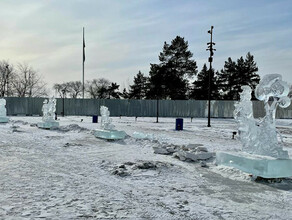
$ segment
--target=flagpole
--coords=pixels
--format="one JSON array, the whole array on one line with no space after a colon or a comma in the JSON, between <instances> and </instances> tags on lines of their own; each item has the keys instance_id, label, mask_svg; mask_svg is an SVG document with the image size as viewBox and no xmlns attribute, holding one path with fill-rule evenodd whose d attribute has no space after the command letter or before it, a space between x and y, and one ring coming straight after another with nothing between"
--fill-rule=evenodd
<instances>
[{"instance_id":1,"label":"flagpole","mask_svg":"<svg viewBox=\"0 0 292 220\"><path fill-rule=\"evenodd\" d=\"M85 46L84 31L84 26L83 29L83 51L82 66L82 73L83 79L82 84L82 88L83 100L84 98L84 92L85 88L84 83L84 69L85 55Z\"/></svg>"}]
</instances>

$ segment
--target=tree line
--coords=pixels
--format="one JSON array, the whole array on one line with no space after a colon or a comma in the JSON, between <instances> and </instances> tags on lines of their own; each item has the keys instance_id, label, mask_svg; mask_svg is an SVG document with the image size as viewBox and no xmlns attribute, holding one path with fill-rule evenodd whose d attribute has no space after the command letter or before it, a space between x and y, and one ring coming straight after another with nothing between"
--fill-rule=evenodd
<instances>
[{"instance_id":1,"label":"tree line","mask_svg":"<svg viewBox=\"0 0 292 220\"><path fill-rule=\"evenodd\" d=\"M249 51L244 58L243 56L235 60L229 57L221 70L209 69L206 63L199 72L197 63L193 57L193 53L189 49L188 42L182 37L178 36L169 43L164 42L163 48L158 57L159 63L150 63L150 69L149 74L145 74L140 71L134 76L133 84L126 88L120 91L120 85L107 79L103 78L88 80L85 85L86 98L99 99L160 99L183 100L189 99L208 100L209 74L211 74L211 100L238 100L242 85L249 85L254 89L259 82L258 68L253 56ZM19 64L15 67L6 61L1 61L0 64L0 96L37 97L47 95L47 91L43 82L37 72L30 66L26 64ZM53 89L60 97L78 98L82 97L82 85L81 81L71 81L67 82L54 84Z\"/></svg>"},{"instance_id":2,"label":"tree line","mask_svg":"<svg viewBox=\"0 0 292 220\"><path fill-rule=\"evenodd\" d=\"M36 70L32 67L25 63L19 63L15 66L8 61L2 60L4 61L0 61L0 97L7 97L11 96L18 97L40 97L47 96L48 92L46 88L46 84L43 81L41 77Z\"/></svg>"},{"instance_id":3,"label":"tree line","mask_svg":"<svg viewBox=\"0 0 292 220\"><path fill-rule=\"evenodd\" d=\"M182 37L178 36L169 43L164 42L163 48L158 57L160 62L156 64L150 64L150 70L148 76L139 71L134 77L133 84L129 86L128 91L125 87L121 93L119 90L119 85L103 78L99 79L94 79L86 82L85 90L89 98L108 99L112 98L117 99L121 98L126 99L161 99L184 100L189 99L208 100L209 76L209 72L211 75L211 100L238 100L242 85L249 85L254 89L259 82L260 78L258 74L258 68L253 56L249 51L245 57L241 57L234 61L230 56L220 71L210 70L205 63L199 73L196 61L193 59L193 55L188 48L188 42ZM73 82L67 83L55 84L56 91L62 91L65 87L69 97L76 98L73 87ZM82 88L81 82L79 82L78 93L80 96Z\"/></svg>"}]
</instances>

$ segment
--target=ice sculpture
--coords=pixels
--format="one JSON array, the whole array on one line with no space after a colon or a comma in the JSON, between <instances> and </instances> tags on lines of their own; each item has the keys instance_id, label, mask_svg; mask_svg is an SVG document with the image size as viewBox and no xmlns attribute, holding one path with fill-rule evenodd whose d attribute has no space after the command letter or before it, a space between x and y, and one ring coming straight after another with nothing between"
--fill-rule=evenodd
<instances>
[{"instance_id":1,"label":"ice sculpture","mask_svg":"<svg viewBox=\"0 0 292 220\"><path fill-rule=\"evenodd\" d=\"M103 106L100 107L101 121L101 129L104 130L113 130L115 126L112 123L112 119L110 119L110 112L107 107Z\"/></svg>"},{"instance_id":2,"label":"ice sculpture","mask_svg":"<svg viewBox=\"0 0 292 220\"><path fill-rule=\"evenodd\" d=\"M253 116L252 102L250 101L252 89L248 86L242 86L242 92L240 95L240 101L235 104L234 118L238 121L238 126L239 136L242 143L242 151L247 153L234 153L218 152L216 156L217 164L229 165L240 169L246 172L250 172L254 175L269 178L275 178L292 176L292 162L289 158L288 152L284 150L281 136L276 132L275 119L276 111L277 107L285 108L290 105L291 101L287 96L289 92L289 87L287 83L283 81L281 75L277 74L271 74L263 77L255 90L255 96L264 103L266 114L260 121L256 121ZM278 135L280 140L280 143L278 140ZM269 102L270 98L273 100Z\"/></svg>"},{"instance_id":3,"label":"ice sculpture","mask_svg":"<svg viewBox=\"0 0 292 220\"><path fill-rule=\"evenodd\" d=\"M55 128L59 127L59 121L58 123L55 119L56 103L56 99L53 97L49 99L49 101L46 99L44 100L42 110L43 113L42 122L40 122L36 125L40 128L48 129Z\"/></svg>"},{"instance_id":4,"label":"ice sculpture","mask_svg":"<svg viewBox=\"0 0 292 220\"><path fill-rule=\"evenodd\" d=\"M6 100L4 99L0 99L0 123L6 123L10 120L9 119L7 116L7 111L5 105L6 107Z\"/></svg>"},{"instance_id":5,"label":"ice sculpture","mask_svg":"<svg viewBox=\"0 0 292 220\"><path fill-rule=\"evenodd\" d=\"M123 131L115 130L114 127L115 127L112 123L112 119L108 116L110 116L110 112L106 106L102 106L100 107L101 121L101 129L95 129L94 134L96 137L109 140L116 140L123 139L126 137L126 133Z\"/></svg>"}]
</instances>

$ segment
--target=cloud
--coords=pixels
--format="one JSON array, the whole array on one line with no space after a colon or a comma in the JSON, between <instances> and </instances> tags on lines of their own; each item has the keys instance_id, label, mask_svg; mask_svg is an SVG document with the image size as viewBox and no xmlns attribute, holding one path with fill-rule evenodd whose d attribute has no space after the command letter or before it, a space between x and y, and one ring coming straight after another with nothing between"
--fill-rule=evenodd
<instances>
[{"instance_id":1,"label":"cloud","mask_svg":"<svg viewBox=\"0 0 292 220\"><path fill-rule=\"evenodd\" d=\"M207 32L211 25L215 25L214 34L215 48L214 67L219 70L224 67L224 61L229 57L236 59L250 51L255 57L255 61L259 64L260 74L276 71L284 75L284 79L292 82L292 77L287 74L291 67L290 60L292 49L292 44L290 40L292 20L291 11L292 7L289 1L284 0L278 1L239 1L229 0L223 1L215 0L211 2L187 0L183 1L169 0L129 0L125 1L107 0L74 0L70 1L48 0L32 1L13 0L0 2L1 13L0 18L1 37L0 46L0 59L8 59L12 62L26 62L38 69L51 88L54 83L82 79L82 27L85 27L86 49L86 60L85 67L86 79L105 77L122 85L132 80L139 70L147 74L151 63L158 63L158 56L162 49L164 41L169 42L178 35L184 37L189 43L189 49L193 52L199 71L208 58L208 53L206 49L210 37Z\"/></svg>"}]
</instances>

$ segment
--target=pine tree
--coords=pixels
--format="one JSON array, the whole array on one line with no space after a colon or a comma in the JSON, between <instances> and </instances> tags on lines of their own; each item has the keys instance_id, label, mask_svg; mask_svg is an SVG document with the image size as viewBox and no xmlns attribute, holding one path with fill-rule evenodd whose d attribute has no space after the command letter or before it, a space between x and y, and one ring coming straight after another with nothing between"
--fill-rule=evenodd
<instances>
[{"instance_id":1,"label":"pine tree","mask_svg":"<svg viewBox=\"0 0 292 220\"><path fill-rule=\"evenodd\" d=\"M255 99L254 91L260 80L260 76L257 74L258 70L258 68L255 61L254 60L254 56L251 55L249 51L246 56L245 62L246 72L246 77L248 80L242 83L244 84L242 85L246 85L244 83L246 83L253 89L252 98Z\"/></svg>"},{"instance_id":2,"label":"pine tree","mask_svg":"<svg viewBox=\"0 0 292 220\"><path fill-rule=\"evenodd\" d=\"M254 60L254 57L248 52L245 59L241 57L235 62L229 57L225 63L224 67L218 75L218 83L221 94L223 99L234 100L239 100L239 94L241 91L241 86L248 85L254 90L260 79L259 75L257 74L258 68ZM255 98L253 93L252 95L253 99Z\"/></svg>"},{"instance_id":3,"label":"pine tree","mask_svg":"<svg viewBox=\"0 0 292 220\"><path fill-rule=\"evenodd\" d=\"M166 78L164 68L157 64L150 64L150 70L149 75L150 75L149 79L149 83L147 85L148 89L146 93L146 98L149 99L165 98L166 89L164 83L165 85Z\"/></svg>"},{"instance_id":4,"label":"pine tree","mask_svg":"<svg viewBox=\"0 0 292 220\"><path fill-rule=\"evenodd\" d=\"M144 75L140 70L134 79L134 84L132 85L130 85L129 98L138 99L144 99L146 97L147 87L147 77L144 76Z\"/></svg>"},{"instance_id":5,"label":"pine tree","mask_svg":"<svg viewBox=\"0 0 292 220\"><path fill-rule=\"evenodd\" d=\"M190 96L192 98L199 100L208 100L209 79L209 72L210 72L205 63L201 71L198 73L197 78L198 79L193 82L194 86L194 88ZM215 100L219 97L218 93L217 78L216 74L214 74L214 69L212 69L211 74L211 100Z\"/></svg>"},{"instance_id":6,"label":"pine tree","mask_svg":"<svg viewBox=\"0 0 292 220\"><path fill-rule=\"evenodd\" d=\"M152 98L156 96L163 97L171 99L186 99L186 94L188 90L189 78L193 77L197 72L197 66L195 61L191 59L193 55L188 49L188 42L184 40L184 38L178 36L174 39L173 39L170 45L165 42L163 47L163 51L159 55L160 64L151 64L150 73L149 72L150 77L149 81L151 86L148 95L148 97Z\"/></svg>"},{"instance_id":7,"label":"pine tree","mask_svg":"<svg viewBox=\"0 0 292 220\"><path fill-rule=\"evenodd\" d=\"M129 99L129 94L126 89L127 88L124 88L122 94L121 92L121 97L124 99Z\"/></svg>"},{"instance_id":8,"label":"pine tree","mask_svg":"<svg viewBox=\"0 0 292 220\"><path fill-rule=\"evenodd\" d=\"M224 67L218 74L218 88L222 99L232 100L235 99L236 95L235 87L237 83L236 80L236 62L234 62L229 56L228 61L225 61L225 63Z\"/></svg>"},{"instance_id":9,"label":"pine tree","mask_svg":"<svg viewBox=\"0 0 292 220\"><path fill-rule=\"evenodd\" d=\"M119 87L120 86L116 83L111 83L111 84L108 88L107 90L108 94L108 99L110 99L112 97L116 99L120 99L120 92L118 91Z\"/></svg>"}]
</instances>

